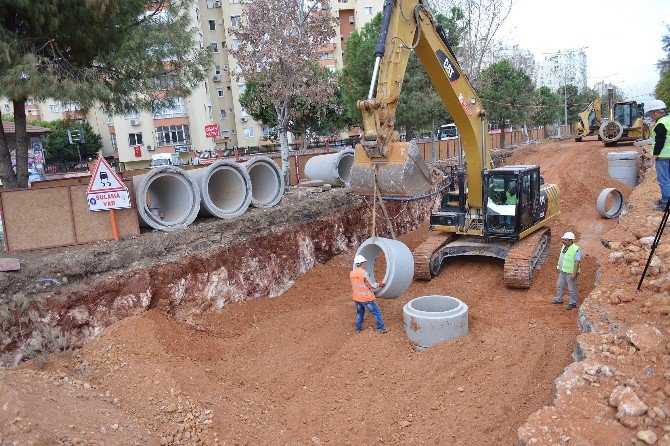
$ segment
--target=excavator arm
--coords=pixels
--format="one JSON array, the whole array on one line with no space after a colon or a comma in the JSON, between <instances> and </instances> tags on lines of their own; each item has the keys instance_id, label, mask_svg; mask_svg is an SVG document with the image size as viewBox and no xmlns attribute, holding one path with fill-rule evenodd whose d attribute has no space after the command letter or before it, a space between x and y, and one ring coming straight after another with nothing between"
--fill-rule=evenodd
<instances>
[{"instance_id":1,"label":"excavator arm","mask_svg":"<svg viewBox=\"0 0 670 446\"><path fill-rule=\"evenodd\" d=\"M415 52L459 130L460 137L467 168L467 191L468 208L482 208L482 183L481 170L491 168L488 124L483 106L448 44L444 30L434 19L422 0L386 0L381 32L375 54L376 60L369 96L357 104L362 113L364 128L362 141L356 148L355 162L351 174L351 185L354 192L363 195L372 195L374 188L375 177L380 192L386 196L415 197L425 193L431 188L433 180L415 142L401 142L395 126L395 117L404 76L411 51Z\"/></svg>"}]
</instances>

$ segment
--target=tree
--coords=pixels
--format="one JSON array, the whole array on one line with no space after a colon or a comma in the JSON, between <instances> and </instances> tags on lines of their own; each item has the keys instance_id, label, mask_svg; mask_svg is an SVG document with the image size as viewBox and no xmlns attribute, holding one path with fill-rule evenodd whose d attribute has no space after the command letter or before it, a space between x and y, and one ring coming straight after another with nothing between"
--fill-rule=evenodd
<instances>
[{"instance_id":1,"label":"tree","mask_svg":"<svg viewBox=\"0 0 670 446\"><path fill-rule=\"evenodd\" d=\"M532 117L532 122L536 125L542 126L546 129L547 125L556 123L559 119L560 113L560 100L558 95L545 86L541 86L536 92L536 101L537 105Z\"/></svg>"},{"instance_id":2,"label":"tree","mask_svg":"<svg viewBox=\"0 0 670 446\"><path fill-rule=\"evenodd\" d=\"M61 0L0 0L0 95L13 101L16 130L16 174L12 171L11 158L4 133L0 129L0 178L6 188L28 187L28 143L26 131L25 101L29 98L40 100L51 98L57 101L79 102L84 110L98 104L118 112L152 108L158 90L165 99L188 95L193 87L202 81L211 60L208 50L201 49L197 44L188 13L193 0L97 0L83 1Z\"/></svg>"},{"instance_id":3,"label":"tree","mask_svg":"<svg viewBox=\"0 0 670 446\"><path fill-rule=\"evenodd\" d=\"M480 95L482 99L490 120L500 123L501 131L501 146L505 146L505 124L507 120L514 125L523 124L529 115L530 107L533 101L534 89L532 81L525 71L514 67L507 61L503 60L488 67L482 71L480 79Z\"/></svg>"},{"instance_id":4,"label":"tree","mask_svg":"<svg viewBox=\"0 0 670 446\"><path fill-rule=\"evenodd\" d=\"M495 37L500 27L508 17L513 5L513 0L459 0L455 2L451 0L429 0L430 5L438 11L448 11L455 6L464 12L465 27L459 53L462 67L474 86L478 87L480 75L486 59L490 55L495 43Z\"/></svg>"},{"instance_id":5,"label":"tree","mask_svg":"<svg viewBox=\"0 0 670 446\"><path fill-rule=\"evenodd\" d=\"M287 134L291 120L298 111L290 107L298 98L306 107L327 102L333 93L334 83L330 78L324 79L315 67L319 64L320 50L329 44L334 35L335 19L331 17L329 1L293 0L255 0L244 4L244 19L236 28L229 28L229 33L239 41L239 47L230 51L239 63L238 80L255 81L260 85L264 94L275 110L277 127L281 144L282 172L287 186L289 177L289 155Z\"/></svg>"},{"instance_id":6,"label":"tree","mask_svg":"<svg viewBox=\"0 0 670 446\"><path fill-rule=\"evenodd\" d=\"M335 84L335 90L332 96L326 102L315 104L306 104L299 98L293 98L290 107L293 112L293 116L289 123L288 131L305 135L313 132L319 135L326 136L346 128L350 123L343 111L342 95L340 89ZM275 109L269 99L265 94L263 87L259 82L252 80L245 85L244 91L240 97L240 103L254 119L272 128L277 128L277 117ZM314 65L313 69L318 71L318 75L322 76L326 82L334 82L333 73L329 70L319 65ZM303 136L303 144L307 144L307 138Z\"/></svg>"},{"instance_id":7,"label":"tree","mask_svg":"<svg viewBox=\"0 0 670 446\"><path fill-rule=\"evenodd\" d=\"M565 93L567 90L567 100L568 124L578 121L578 114L584 110L591 102L599 96L597 91L590 89L584 89L580 92L577 86L569 84L567 86L558 88L557 91L560 101L563 106L559 121L564 122L565 106ZM606 96L603 102L607 102Z\"/></svg>"},{"instance_id":8,"label":"tree","mask_svg":"<svg viewBox=\"0 0 670 446\"><path fill-rule=\"evenodd\" d=\"M404 78L396 115L396 126L405 127L407 139L416 131L432 128L433 123L445 122L449 116L439 96L436 92L425 70L413 51L409 59ZM343 57L345 66L340 76L339 83L348 117L353 121L362 124L361 114L356 105L357 100L366 98L372 77L372 68L374 64L374 51L381 27L382 14L380 13L360 31L355 31L349 36ZM452 8L448 15L436 14L435 19L445 28L449 45L456 51L464 28L462 23L463 15L459 8Z\"/></svg>"},{"instance_id":9,"label":"tree","mask_svg":"<svg viewBox=\"0 0 670 446\"><path fill-rule=\"evenodd\" d=\"M82 122L67 120L55 120L57 121L37 122L32 124L49 128L52 130L43 140L46 156L49 162L78 162L80 153L82 160L86 160L97 157L99 152L102 148L102 139L100 135L94 132L90 124L86 121ZM70 144L67 131L69 129L77 129L81 125L83 130L85 143L81 144Z\"/></svg>"},{"instance_id":10,"label":"tree","mask_svg":"<svg viewBox=\"0 0 670 446\"><path fill-rule=\"evenodd\" d=\"M660 79L655 88L655 94L657 98L663 100L666 104L670 104L670 26L668 26L669 33L662 37L662 47L665 53L665 57L658 62L658 66L660 73Z\"/></svg>"}]
</instances>

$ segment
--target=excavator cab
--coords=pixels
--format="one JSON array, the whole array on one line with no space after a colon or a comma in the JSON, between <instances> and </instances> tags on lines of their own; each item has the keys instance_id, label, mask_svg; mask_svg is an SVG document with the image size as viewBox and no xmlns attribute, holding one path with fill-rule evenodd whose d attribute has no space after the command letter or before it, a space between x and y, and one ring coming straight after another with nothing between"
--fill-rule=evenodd
<instances>
[{"instance_id":1,"label":"excavator cab","mask_svg":"<svg viewBox=\"0 0 670 446\"><path fill-rule=\"evenodd\" d=\"M502 240L518 240L522 233L532 228L539 222L545 219L548 202L546 192L541 191L541 180L539 166L529 166L519 165L487 170L482 171L484 189L484 233L486 237Z\"/></svg>"}]
</instances>

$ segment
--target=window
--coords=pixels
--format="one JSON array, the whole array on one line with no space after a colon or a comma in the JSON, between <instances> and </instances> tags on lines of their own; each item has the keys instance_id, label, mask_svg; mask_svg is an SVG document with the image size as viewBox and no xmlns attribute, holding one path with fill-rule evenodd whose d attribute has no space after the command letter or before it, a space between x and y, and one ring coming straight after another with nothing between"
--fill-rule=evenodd
<instances>
[{"instance_id":1,"label":"window","mask_svg":"<svg viewBox=\"0 0 670 446\"><path fill-rule=\"evenodd\" d=\"M262 129L262 134L264 139L269 139L271 135L271 131L272 129L268 126L263 126Z\"/></svg>"},{"instance_id":2,"label":"window","mask_svg":"<svg viewBox=\"0 0 670 446\"><path fill-rule=\"evenodd\" d=\"M215 20L208 20L209 25L209 29L211 30L215 30L216 28Z\"/></svg>"},{"instance_id":3,"label":"window","mask_svg":"<svg viewBox=\"0 0 670 446\"><path fill-rule=\"evenodd\" d=\"M239 25L240 17L239 15L235 15L237 16L232 16L230 17L231 21L231 27L236 27Z\"/></svg>"},{"instance_id":4,"label":"window","mask_svg":"<svg viewBox=\"0 0 670 446\"><path fill-rule=\"evenodd\" d=\"M355 20L354 16L349 16L349 22L350 24L354 24L355 22Z\"/></svg>"},{"instance_id":5,"label":"window","mask_svg":"<svg viewBox=\"0 0 670 446\"><path fill-rule=\"evenodd\" d=\"M129 144L130 146L141 145L143 144L142 133L130 133L129 136Z\"/></svg>"},{"instance_id":6,"label":"window","mask_svg":"<svg viewBox=\"0 0 670 446\"><path fill-rule=\"evenodd\" d=\"M215 68L215 75L221 75L222 71L221 72L221 67L220 65L216 65Z\"/></svg>"},{"instance_id":7,"label":"window","mask_svg":"<svg viewBox=\"0 0 670 446\"><path fill-rule=\"evenodd\" d=\"M214 7L214 0L206 0L206 4L207 8L208 8L210 9Z\"/></svg>"},{"instance_id":8,"label":"window","mask_svg":"<svg viewBox=\"0 0 670 446\"><path fill-rule=\"evenodd\" d=\"M107 124L110 125L114 125L113 116L113 112L112 110L108 110L107 113L108 118L107 119Z\"/></svg>"},{"instance_id":9,"label":"window","mask_svg":"<svg viewBox=\"0 0 670 446\"><path fill-rule=\"evenodd\" d=\"M233 39L232 48L233 50L237 50L239 47L239 40L237 39Z\"/></svg>"},{"instance_id":10,"label":"window","mask_svg":"<svg viewBox=\"0 0 670 446\"><path fill-rule=\"evenodd\" d=\"M35 100L33 99L28 99L25 101L25 105L33 105L35 104Z\"/></svg>"},{"instance_id":11,"label":"window","mask_svg":"<svg viewBox=\"0 0 670 446\"><path fill-rule=\"evenodd\" d=\"M208 105L207 108L208 115L211 121L212 117L212 106L210 105Z\"/></svg>"},{"instance_id":12,"label":"window","mask_svg":"<svg viewBox=\"0 0 670 446\"><path fill-rule=\"evenodd\" d=\"M229 4L235 4L239 3L239 0L229 0Z\"/></svg>"},{"instance_id":13,"label":"window","mask_svg":"<svg viewBox=\"0 0 670 446\"><path fill-rule=\"evenodd\" d=\"M10 109L10 105L8 104L4 104L4 106L5 110L9 111Z\"/></svg>"},{"instance_id":14,"label":"window","mask_svg":"<svg viewBox=\"0 0 670 446\"><path fill-rule=\"evenodd\" d=\"M190 144L190 134L188 125L174 125L172 126L162 126L156 128L156 134L159 147L172 144Z\"/></svg>"},{"instance_id":15,"label":"window","mask_svg":"<svg viewBox=\"0 0 670 446\"><path fill-rule=\"evenodd\" d=\"M158 101L154 101L154 119L162 119L167 118L182 117L187 115L184 102L184 99L180 97L170 100Z\"/></svg>"},{"instance_id":16,"label":"window","mask_svg":"<svg viewBox=\"0 0 670 446\"><path fill-rule=\"evenodd\" d=\"M202 32L198 31L199 48L200 47L202 49L204 47L203 34Z\"/></svg>"},{"instance_id":17,"label":"window","mask_svg":"<svg viewBox=\"0 0 670 446\"><path fill-rule=\"evenodd\" d=\"M210 47L211 45L211 48L214 53L218 53L218 43L216 42L211 42Z\"/></svg>"},{"instance_id":18,"label":"window","mask_svg":"<svg viewBox=\"0 0 670 446\"><path fill-rule=\"evenodd\" d=\"M110 134L111 140L111 145L114 152L118 152L118 146L115 132Z\"/></svg>"},{"instance_id":19,"label":"window","mask_svg":"<svg viewBox=\"0 0 670 446\"><path fill-rule=\"evenodd\" d=\"M321 59L327 60L329 59L333 59L333 53L331 52L323 52L321 55Z\"/></svg>"},{"instance_id":20,"label":"window","mask_svg":"<svg viewBox=\"0 0 670 446\"><path fill-rule=\"evenodd\" d=\"M221 137L226 138L230 137L229 136L229 130L227 129L221 129L220 133Z\"/></svg>"},{"instance_id":21,"label":"window","mask_svg":"<svg viewBox=\"0 0 670 446\"><path fill-rule=\"evenodd\" d=\"M196 7L195 9L196 19L198 21L200 21L200 9Z\"/></svg>"},{"instance_id":22,"label":"window","mask_svg":"<svg viewBox=\"0 0 670 446\"><path fill-rule=\"evenodd\" d=\"M244 138L253 138L254 136L254 129L252 128L244 128Z\"/></svg>"},{"instance_id":23,"label":"window","mask_svg":"<svg viewBox=\"0 0 670 446\"><path fill-rule=\"evenodd\" d=\"M217 88L217 96L220 97L225 97L225 92L224 88Z\"/></svg>"},{"instance_id":24,"label":"window","mask_svg":"<svg viewBox=\"0 0 670 446\"><path fill-rule=\"evenodd\" d=\"M245 91L246 87L246 85L244 84L238 84L239 95L243 95Z\"/></svg>"},{"instance_id":25,"label":"window","mask_svg":"<svg viewBox=\"0 0 670 446\"><path fill-rule=\"evenodd\" d=\"M50 111L53 113L58 113L60 110L60 108L58 104L52 104L48 107L50 107Z\"/></svg>"},{"instance_id":26,"label":"window","mask_svg":"<svg viewBox=\"0 0 670 446\"><path fill-rule=\"evenodd\" d=\"M373 8L371 7L364 7L365 13L368 15L373 15Z\"/></svg>"},{"instance_id":27,"label":"window","mask_svg":"<svg viewBox=\"0 0 670 446\"><path fill-rule=\"evenodd\" d=\"M62 103L61 106L62 111L64 112L79 111L81 107L79 103L77 102L71 102L69 103Z\"/></svg>"},{"instance_id":28,"label":"window","mask_svg":"<svg viewBox=\"0 0 670 446\"><path fill-rule=\"evenodd\" d=\"M225 109L220 109L220 119L227 119L227 114Z\"/></svg>"},{"instance_id":29,"label":"window","mask_svg":"<svg viewBox=\"0 0 670 446\"><path fill-rule=\"evenodd\" d=\"M139 117L139 112L136 110L132 110L125 114L124 115L124 119L128 120L131 119L138 119Z\"/></svg>"}]
</instances>

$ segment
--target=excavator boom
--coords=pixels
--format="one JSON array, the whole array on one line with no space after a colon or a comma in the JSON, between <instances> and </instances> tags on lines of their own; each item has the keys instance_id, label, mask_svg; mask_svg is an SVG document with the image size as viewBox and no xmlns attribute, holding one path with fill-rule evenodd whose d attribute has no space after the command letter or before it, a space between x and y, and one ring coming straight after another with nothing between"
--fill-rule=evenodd
<instances>
[{"instance_id":1,"label":"excavator boom","mask_svg":"<svg viewBox=\"0 0 670 446\"><path fill-rule=\"evenodd\" d=\"M351 173L351 186L354 193L371 196L374 192L375 173L380 192L385 196L414 197L424 194L431 188L433 180L415 142L401 142L395 126L395 116L404 75L411 51L415 52L459 130L467 167L469 207L478 208L482 207L482 191L481 170L491 168L488 128L485 111L482 104L459 65L442 28L433 18L422 0L386 0L380 37L376 50L375 69L368 99L359 101L358 106L363 116L364 134L361 142L356 148L355 160Z\"/></svg>"}]
</instances>

